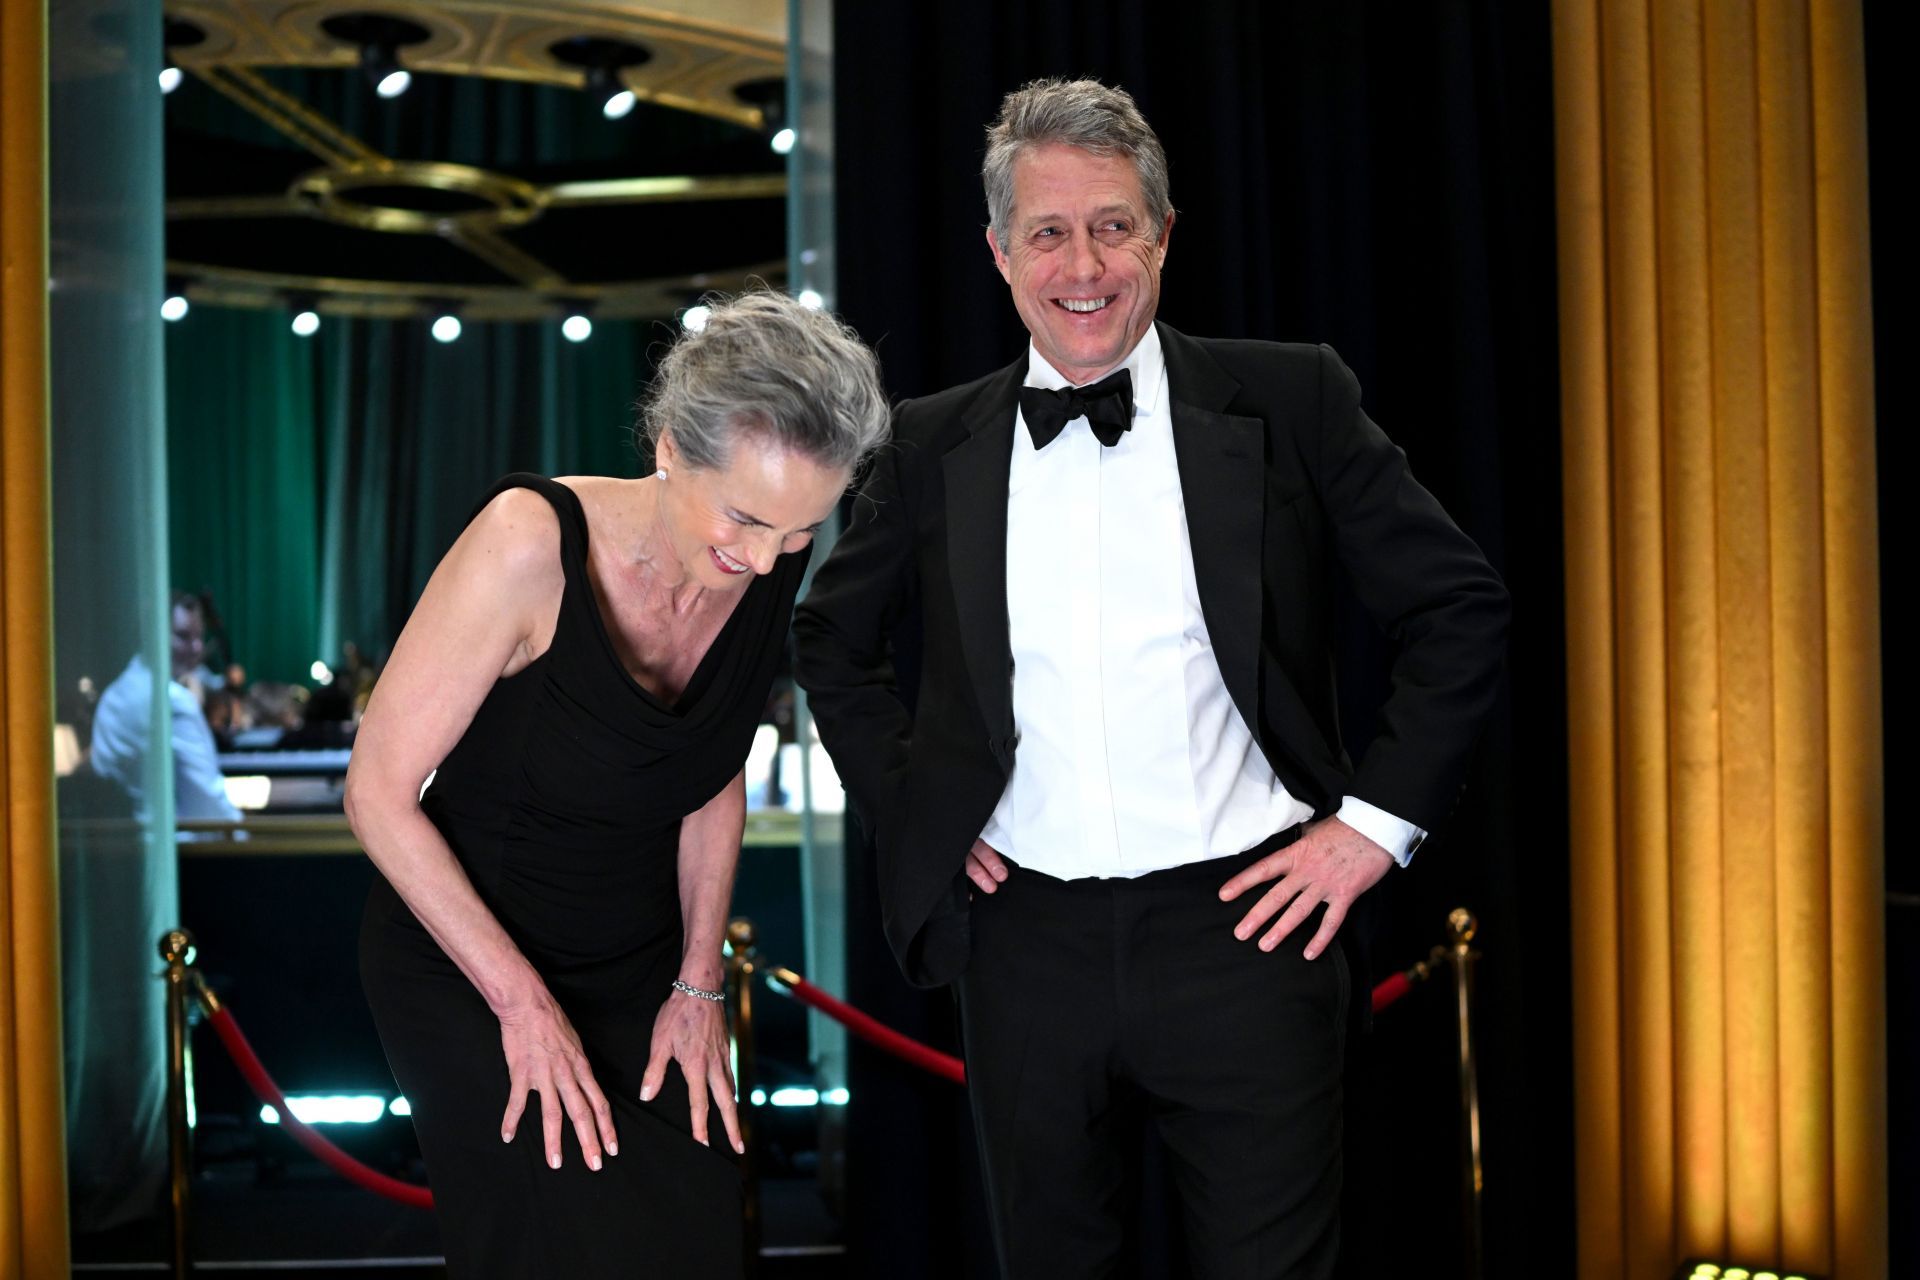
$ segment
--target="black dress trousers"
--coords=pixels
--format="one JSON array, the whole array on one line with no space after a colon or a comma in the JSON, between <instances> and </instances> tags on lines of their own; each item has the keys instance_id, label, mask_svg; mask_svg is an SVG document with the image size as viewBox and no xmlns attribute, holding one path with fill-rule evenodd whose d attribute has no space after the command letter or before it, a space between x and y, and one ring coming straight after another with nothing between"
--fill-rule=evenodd
<instances>
[{"instance_id":1,"label":"black dress trousers","mask_svg":"<svg viewBox=\"0 0 1920 1280\"><path fill-rule=\"evenodd\" d=\"M1223 904L1217 888L1261 854L1252 852L1125 879L1061 880L1016 866L994 894L976 894L971 909L972 955L959 987L971 1103L982 1149L1000 1265L1007 1280L1070 1280L1117 1275L1123 1266L1143 1125L1154 1125L1168 1154L1195 1276L1202 1280L1320 1280L1333 1274L1338 1249L1341 1164L1341 1076L1351 976L1341 946L1310 962L1301 953L1320 917L1314 916L1268 954L1231 931L1258 895Z\"/></svg>"}]
</instances>

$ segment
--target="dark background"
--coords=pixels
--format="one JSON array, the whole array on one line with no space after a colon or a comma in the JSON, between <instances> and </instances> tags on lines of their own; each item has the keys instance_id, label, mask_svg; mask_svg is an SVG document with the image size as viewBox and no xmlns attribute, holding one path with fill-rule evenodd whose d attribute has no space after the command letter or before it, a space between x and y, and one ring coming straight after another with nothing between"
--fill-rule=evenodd
<instances>
[{"instance_id":1,"label":"dark background","mask_svg":"<svg viewBox=\"0 0 1920 1280\"><path fill-rule=\"evenodd\" d=\"M1909 792L1911 751L1903 735L1903 713L1913 708L1914 669L1906 663L1898 621L1909 582L1901 546L1912 548L1914 506L1909 495L1916 405L1897 320L1913 282L1911 229L1920 224L1920 207L1904 174L1912 153L1911 122L1916 118L1915 79L1908 61L1916 26L1913 7L1898 0L1864 0L1871 185L1869 211L1873 233L1876 431L1880 519L1883 716L1888 804L1887 885L1890 1189L1892 1229L1890 1276L1920 1276L1920 1224L1913 1210L1920 1205L1920 1104L1913 1087L1920 1074L1920 920L1920 866L1903 841L1896 806Z\"/></svg>"},{"instance_id":2,"label":"dark background","mask_svg":"<svg viewBox=\"0 0 1920 1280\"><path fill-rule=\"evenodd\" d=\"M1507 698L1485 738L1478 773L1456 818L1389 887L1372 949L1382 971L1425 954L1449 906L1472 905L1483 922L1482 1014L1489 1275L1514 1276L1567 1258L1573 1241L1564 654L1549 6L1466 1L1270 6L1246 0L1174 5L999 0L967 6L841 5L836 26L840 308L879 349L895 394L919 395L1005 365L1026 339L985 248L977 163L1001 94L1038 75L1096 75L1133 92L1168 149L1177 221L1165 274L1161 318L1192 333L1331 342L1362 378L1368 409L1409 453L1415 470L1501 569L1516 599ZM1430 989L1394 1010L1355 1049L1349 1085L1349 1264L1354 1275L1454 1273L1457 1185L1445 998ZM849 1238L854 1274L899 1273L907 1258L929 1257L932 1275L984 1275L991 1269L968 1122L959 1096L856 1046L849 1140ZM1920 224L1910 189L1895 180L1897 121L1914 119L1910 7L1865 0L1874 287L1887 775L1896 794L1908 758L1897 709L1911 706L1911 679L1895 629L1912 505L1903 501L1915 405L1893 336L1910 280L1910 242L1895 232ZM1887 886L1892 1275L1920 1274L1920 1236L1907 1209L1920 1201L1920 1107L1900 1083L1920 1076L1920 871L1890 827ZM906 989L880 939L869 865L855 855L848 885L855 1001L951 1048L951 1000ZM1341 658L1351 746L1363 744L1380 687L1381 641L1356 619Z\"/></svg>"},{"instance_id":3,"label":"dark background","mask_svg":"<svg viewBox=\"0 0 1920 1280\"><path fill-rule=\"evenodd\" d=\"M987 252L978 168L985 128L1004 93L1036 75L1095 75L1132 92L1167 148L1176 209L1160 317L1192 334L1330 342L1362 379L1367 409L1408 452L1414 469L1505 575L1516 601L1508 690L1456 819L1388 882L1371 948L1381 972L1412 963L1442 938L1447 909L1467 904L1482 918L1482 1077L1491 1276L1516 1276L1567 1258L1573 1234L1564 688L1550 41L1546 6L1469 3L1313 5L992 2L964 6L840 5L835 24L839 307L878 348L895 395L920 395L1006 365L1027 339ZM1446 994L1430 986L1382 1017L1376 1032L1351 1046L1347 1262L1353 1275L1452 1275L1458 1258L1455 1083ZM991 1258L962 1097L858 1048L852 1066L848 1172L850 1274L940 1276L989 1275ZM880 939L870 862L855 853L848 882L853 1001L939 1044L954 1044L951 998L908 990ZM1340 654L1349 747L1363 747L1384 685L1385 644L1355 612ZM1142 1221L1145 1275L1163 1274L1174 1228L1151 1211Z\"/></svg>"}]
</instances>

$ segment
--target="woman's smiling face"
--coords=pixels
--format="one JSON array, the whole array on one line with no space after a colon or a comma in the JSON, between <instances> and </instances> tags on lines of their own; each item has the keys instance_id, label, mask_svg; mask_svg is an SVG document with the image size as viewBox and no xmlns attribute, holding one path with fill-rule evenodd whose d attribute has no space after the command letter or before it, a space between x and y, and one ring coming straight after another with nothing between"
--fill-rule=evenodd
<instances>
[{"instance_id":1,"label":"woman's smiling face","mask_svg":"<svg viewBox=\"0 0 1920 1280\"><path fill-rule=\"evenodd\" d=\"M778 555L803 549L832 512L851 479L845 470L827 467L802 454L773 445L762 436L743 432L735 442L725 467L697 468L682 465L670 434L663 436L658 447L658 463L668 471L667 479L659 482L659 511L671 550L687 580L716 589L736 588L750 575L770 572Z\"/></svg>"}]
</instances>

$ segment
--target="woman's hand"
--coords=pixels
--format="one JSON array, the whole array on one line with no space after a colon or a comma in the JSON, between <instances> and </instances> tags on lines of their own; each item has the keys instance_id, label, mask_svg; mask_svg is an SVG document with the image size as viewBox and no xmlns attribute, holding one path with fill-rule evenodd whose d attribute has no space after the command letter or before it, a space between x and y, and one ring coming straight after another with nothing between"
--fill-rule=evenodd
<instances>
[{"instance_id":1,"label":"woman's hand","mask_svg":"<svg viewBox=\"0 0 1920 1280\"><path fill-rule=\"evenodd\" d=\"M503 1049L510 1075L510 1096L501 1131L502 1140L511 1143L526 1107L529 1091L541 1095L545 1153L549 1168L561 1168L562 1111L570 1118L589 1167L597 1172L602 1166L601 1151L617 1156L617 1139L608 1102L595 1081L580 1039L561 1008L543 986L538 987L523 1001L499 1013Z\"/></svg>"},{"instance_id":2,"label":"woman's hand","mask_svg":"<svg viewBox=\"0 0 1920 1280\"><path fill-rule=\"evenodd\" d=\"M657 1016L652 1036L650 1060L643 1076L640 1100L649 1101L662 1089L668 1062L678 1062L688 1085L692 1136L704 1145L709 1145L707 1092L711 1093L735 1152L744 1155L730 1064L730 1042L722 1004L675 992L668 997Z\"/></svg>"}]
</instances>

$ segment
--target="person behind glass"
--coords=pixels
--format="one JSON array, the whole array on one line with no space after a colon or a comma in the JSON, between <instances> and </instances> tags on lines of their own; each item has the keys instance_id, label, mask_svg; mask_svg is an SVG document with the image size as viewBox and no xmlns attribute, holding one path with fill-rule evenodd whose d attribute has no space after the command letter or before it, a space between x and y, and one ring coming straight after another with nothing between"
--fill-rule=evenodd
<instances>
[{"instance_id":1,"label":"person behind glass","mask_svg":"<svg viewBox=\"0 0 1920 1280\"><path fill-rule=\"evenodd\" d=\"M412 1108L452 1277L740 1276L744 1268L740 1142L722 1001L722 936L744 823L744 761L784 647L791 609L815 532L833 511L857 464L886 438L888 413L873 354L841 323L776 293L758 291L715 302L704 330L682 335L660 363L640 424L658 469L640 479L507 477L492 488L429 581L368 704L353 753L345 797L352 826L379 871L362 920L362 977L394 1075Z\"/></svg>"},{"instance_id":2,"label":"person behind glass","mask_svg":"<svg viewBox=\"0 0 1920 1280\"><path fill-rule=\"evenodd\" d=\"M173 764L175 820L239 822L242 815L227 796L215 739L198 695L188 684L202 667L205 652L206 614L201 597L178 590L172 594L169 612L170 676L167 687ZM143 656L137 654L103 692L94 715L88 759L94 772L118 782L133 799L137 817L145 822L149 811L144 779L146 754L151 738L152 674Z\"/></svg>"},{"instance_id":3,"label":"person behind glass","mask_svg":"<svg viewBox=\"0 0 1920 1280\"><path fill-rule=\"evenodd\" d=\"M1499 578L1361 409L1358 382L1328 347L1194 338L1154 320L1174 219L1162 146L1128 94L1090 81L1040 81L1006 97L984 158L989 250L1031 338L1027 352L997 374L903 405L852 521L796 615L797 676L848 793L876 842L885 929L908 978L925 986L957 980L969 1084L1001 1267L1012 1278L1109 1276L1121 1267L1141 1126L1154 1124L1167 1149L1198 1277L1326 1277L1336 1264L1340 1186L1340 1084L1352 975L1336 936L1350 908L1452 808L1475 735L1494 698L1509 605ZM1331 671L1335 573L1399 645L1380 735L1356 762L1342 750ZM915 712L896 697L887 637L916 598L925 636Z\"/></svg>"}]
</instances>

